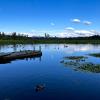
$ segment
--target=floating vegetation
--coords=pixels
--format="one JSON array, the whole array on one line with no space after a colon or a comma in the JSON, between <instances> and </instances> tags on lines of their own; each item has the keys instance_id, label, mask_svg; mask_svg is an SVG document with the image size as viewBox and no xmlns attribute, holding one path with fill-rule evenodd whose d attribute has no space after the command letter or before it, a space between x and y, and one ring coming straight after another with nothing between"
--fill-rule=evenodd
<instances>
[{"instance_id":1,"label":"floating vegetation","mask_svg":"<svg viewBox=\"0 0 100 100\"><path fill-rule=\"evenodd\" d=\"M68 57L64 57L64 59L72 60L81 61L86 61L84 60L88 58L87 57L81 56L66 56Z\"/></svg>"},{"instance_id":2,"label":"floating vegetation","mask_svg":"<svg viewBox=\"0 0 100 100\"><path fill-rule=\"evenodd\" d=\"M87 63L82 64L79 68L78 66L78 69L91 72L98 73L100 73L100 64Z\"/></svg>"},{"instance_id":3,"label":"floating vegetation","mask_svg":"<svg viewBox=\"0 0 100 100\"><path fill-rule=\"evenodd\" d=\"M60 63L64 63L64 60L61 60Z\"/></svg>"},{"instance_id":4,"label":"floating vegetation","mask_svg":"<svg viewBox=\"0 0 100 100\"><path fill-rule=\"evenodd\" d=\"M80 64L73 61L68 61L70 62L65 62L64 65L75 66L79 65Z\"/></svg>"},{"instance_id":5,"label":"floating vegetation","mask_svg":"<svg viewBox=\"0 0 100 100\"><path fill-rule=\"evenodd\" d=\"M100 73L100 64L95 64L91 62L88 62L86 61L87 57L81 56L67 56L69 57L64 57L64 61L63 59L62 62L65 66L71 67L76 71L81 70L82 71L86 71L96 73Z\"/></svg>"},{"instance_id":6,"label":"floating vegetation","mask_svg":"<svg viewBox=\"0 0 100 100\"><path fill-rule=\"evenodd\" d=\"M93 53L88 55L95 57L99 57L100 59L100 53Z\"/></svg>"}]
</instances>

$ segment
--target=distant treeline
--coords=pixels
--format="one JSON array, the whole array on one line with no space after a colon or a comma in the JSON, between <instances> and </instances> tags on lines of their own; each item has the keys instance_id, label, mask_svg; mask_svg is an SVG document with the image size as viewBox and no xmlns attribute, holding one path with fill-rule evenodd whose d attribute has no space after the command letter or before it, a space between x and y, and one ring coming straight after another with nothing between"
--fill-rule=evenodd
<instances>
[{"instance_id":1,"label":"distant treeline","mask_svg":"<svg viewBox=\"0 0 100 100\"><path fill-rule=\"evenodd\" d=\"M18 33L14 32L9 35L5 34L7 33L1 32L0 33L0 44L10 44L14 43L12 44L16 43L20 44L19 43L25 44L23 43L32 43L33 41L34 40L30 37L27 36L29 35L19 34L21 33L17 34Z\"/></svg>"},{"instance_id":2,"label":"distant treeline","mask_svg":"<svg viewBox=\"0 0 100 100\"><path fill-rule=\"evenodd\" d=\"M3 32L1 33L0 31L0 44L26 44L30 43L28 44L32 43L36 44L37 43L48 43L46 44L53 43L59 43L74 44L88 44L86 43L93 44L100 44L100 36L98 35L96 35L88 37L75 37L71 38L73 37L68 38L64 38L54 37L45 37L47 36L41 37L28 37L28 35L18 34L15 33L17 32L13 32L11 35L7 35Z\"/></svg>"},{"instance_id":3,"label":"distant treeline","mask_svg":"<svg viewBox=\"0 0 100 100\"><path fill-rule=\"evenodd\" d=\"M33 37L34 42L37 43L60 43L73 44L81 44L79 43L84 44L88 44L86 43L93 44L100 44L100 36L98 35L93 35L95 36L85 37L75 37L71 38L73 37L68 38L64 37L66 38L51 37L47 38L43 37L34 37L36 38Z\"/></svg>"},{"instance_id":4,"label":"distant treeline","mask_svg":"<svg viewBox=\"0 0 100 100\"><path fill-rule=\"evenodd\" d=\"M18 34L15 32L14 32L9 35L8 35L5 33L4 32L0 32L0 39L19 39L24 38L28 38L28 35L26 35L18 33Z\"/></svg>"}]
</instances>

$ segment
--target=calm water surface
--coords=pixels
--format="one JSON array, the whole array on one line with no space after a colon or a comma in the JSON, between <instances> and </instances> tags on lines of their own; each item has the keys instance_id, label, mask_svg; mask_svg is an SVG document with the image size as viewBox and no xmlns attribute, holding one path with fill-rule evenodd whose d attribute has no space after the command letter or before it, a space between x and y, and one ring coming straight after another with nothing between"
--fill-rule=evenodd
<instances>
[{"instance_id":1,"label":"calm water surface","mask_svg":"<svg viewBox=\"0 0 100 100\"><path fill-rule=\"evenodd\" d=\"M0 52L7 52L23 50L33 50L34 48L38 50L40 45L43 53L41 58L37 58L20 60L12 61L11 63L5 64L0 64L0 100L100 100L100 75L99 73L95 73L80 71L76 71L71 68L67 67L60 63L63 57L67 56L80 55L86 55L89 53L100 52L100 45L88 45L90 44L84 45L68 45L68 47L64 47L64 44L59 44L61 45L55 44L41 44L37 45L10 45L0 46ZM39 84L45 84L45 87L43 91L37 92L36 93L35 86ZM100 59L98 58L93 57L89 57L89 61L96 63L100 63Z\"/></svg>"}]
</instances>

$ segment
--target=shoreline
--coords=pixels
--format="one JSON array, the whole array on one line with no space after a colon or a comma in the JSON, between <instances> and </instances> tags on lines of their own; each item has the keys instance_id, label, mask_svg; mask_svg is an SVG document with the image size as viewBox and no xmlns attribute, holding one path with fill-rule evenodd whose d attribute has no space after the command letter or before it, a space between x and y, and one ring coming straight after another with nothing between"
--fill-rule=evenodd
<instances>
[{"instance_id":1,"label":"shoreline","mask_svg":"<svg viewBox=\"0 0 100 100\"><path fill-rule=\"evenodd\" d=\"M76 39L70 40L63 40L57 39L59 40L52 39L54 40L46 39L42 39L44 40L39 39L33 40L35 39L31 40L0 40L0 45L5 44L100 44L100 40L84 40L86 39L82 40L74 40Z\"/></svg>"}]
</instances>

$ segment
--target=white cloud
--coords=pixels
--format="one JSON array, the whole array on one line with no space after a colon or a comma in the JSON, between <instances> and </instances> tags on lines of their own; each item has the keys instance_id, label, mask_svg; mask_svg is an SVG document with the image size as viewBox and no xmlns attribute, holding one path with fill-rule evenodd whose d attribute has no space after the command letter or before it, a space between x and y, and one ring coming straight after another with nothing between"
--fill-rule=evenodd
<instances>
[{"instance_id":1,"label":"white cloud","mask_svg":"<svg viewBox=\"0 0 100 100\"><path fill-rule=\"evenodd\" d=\"M92 30L79 30L75 29L73 30L66 29L66 31L60 32L59 32L57 36L60 37L83 37L88 36L86 37L96 35L100 35L100 32L98 32L94 30L90 31Z\"/></svg>"},{"instance_id":2,"label":"white cloud","mask_svg":"<svg viewBox=\"0 0 100 100\"><path fill-rule=\"evenodd\" d=\"M79 19L72 19L71 21L74 23L81 23L81 20ZM82 23L86 25L91 25L93 23L89 21L83 21Z\"/></svg>"},{"instance_id":3,"label":"white cloud","mask_svg":"<svg viewBox=\"0 0 100 100\"><path fill-rule=\"evenodd\" d=\"M72 19L71 21L74 23L80 23L81 22L80 19Z\"/></svg>"},{"instance_id":4,"label":"white cloud","mask_svg":"<svg viewBox=\"0 0 100 100\"><path fill-rule=\"evenodd\" d=\"M72 27L66 27L65 29L61 30L60 29L56 30L34 30L34 29L30 32L18 32L21 34L28 35L30 37L37 36L35 37L39 36L43 36L44 38L44 33L46 33L50 35L52 37L56 37L54 36L59 37L83 37L87 36L100 35L100 32L99 32L95 30L86 30L82 29L84 30L75 29ZM12 32L7 32L5 33L11 35Z\"/></svg>"},{"instance_id":5,"label":"white cloud","mask_svg":"<svg viewBox=\"0 0 100 100\"><path fill-rule=\"evenodd\" d=\"M91 36L95 35L95 33L88 30L76 30L73 32L80 36Z\"/></svg>"},{"instance_id":6,"label":"white cloud","mask_svg":"<svg viewBox=\"0 0 100 100\"><path fill-rule=\"evenodd\" d=\"M94 30L89 30L92 32L96 34L96 35L100 35L100 33L98 31Z\"/></svg>"},{"instance_id":7,"label":"white cloud","mask_svg":"<svg viewBox=\"0 0 100 100\"><path fill-rule=\"evenodd\" d=\"M83 24L87 25L91 25L93 23L89 21L83 21Z\"/></svg>"},{"instance_id":8,"label":"white cloud","mask_svg":"<svg viewBox=\"0 0 100 100\"><path fill-rule=\"evenodd\" d=\"M84 30L75 29L72 27L67 27L63 30L49 30L51 31L47 30L37 30L36 32L36 30L32 32L30 32L32 33L28 35L39 36L44 36L44 33L47 33L51 35L49 36L56 37L54 36L59 37L83 37L87 36L100 35L100 32L98 32L94 30L86 30L82 29Z\"/></svg>"},{"instance_id":9,"label":"white cloud","mask_svg":"<svg viewBox=\"0 0 100 100\"><path fill-rule=\"evenodd\" d=\"M72 27L66 27L65 30L74 30L74 28Z\"/></svg>"},{"instance_id":10,"label":"white cloud","mask_svg":"<svg viewBox=\"0 0 100 100\"><path fill-rule=\"evenodd\" d=\"M51 22L50 24L51 26L55 26L55 23Z\"/></svg>"}]
</instances>

